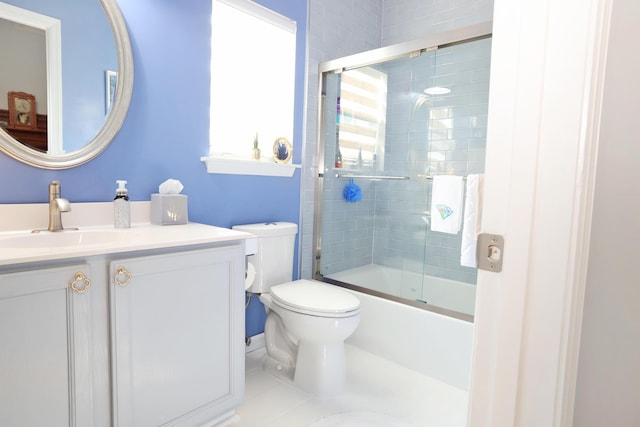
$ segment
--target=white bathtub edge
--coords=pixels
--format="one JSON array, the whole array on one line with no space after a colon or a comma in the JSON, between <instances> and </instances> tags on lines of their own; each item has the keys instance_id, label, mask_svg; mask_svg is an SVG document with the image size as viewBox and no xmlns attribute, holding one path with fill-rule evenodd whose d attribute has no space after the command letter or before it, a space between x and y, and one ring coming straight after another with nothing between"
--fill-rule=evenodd
<instances>
[{"instance_id":1,"label":"white bathtub edge","mask_svg":"<svg viewBox=\"0 0 640 427\"><path fill-rule=\"evenodd\" d=\"M361 320L357 329L351 337L347 339L347 343L397 363L403 366L444 382L462 390L468 390L471 364L471 354L473 335L473 324L468 322L377 297L349 290L361 300Z\"/></svg>"}]
</instances>

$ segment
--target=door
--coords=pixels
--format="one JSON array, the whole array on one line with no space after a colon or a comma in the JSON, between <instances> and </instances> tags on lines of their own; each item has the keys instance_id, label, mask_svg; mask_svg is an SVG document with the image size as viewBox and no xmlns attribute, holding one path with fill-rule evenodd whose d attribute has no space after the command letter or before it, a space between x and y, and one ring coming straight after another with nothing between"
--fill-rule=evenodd
<instances>
[{"instance_id":1,"label":"door","mask_svg":"<svg viewBox=\"0 0 640 427\"><path fill-rule=\"evenodd\" d=\"M491 49L490 25L482 30L475 28L439 37L448 42L436 48L428 46L436 41L424 40L406 45L396 45L385 53L374 51L363 53L367 58L365 65L357 64L355 59L343 58L341 62L355 61L347 67L325 71L322 78L322 119L321 129L322 175L319 180L316 246L316 278L404 299L413 305L447 310L458 317L468 319L473 316L475 297L476 269L472 262L462 262L461 253L467 240L468 225L463 228L465 179L484 172ZM456 175L457 184L441 192L448 196L455 193L461 197L434 198L434 176ZM443 209L434 215L435 206ZM320 66L330 68L330 62Z\"/></svg>"},{"instance_id":2,"label":"door","mask_svg":"<svg viewBox=\"0 0 640 427\"><path fill-rule=\"evenodd\" d=\"M87 265L76 265L68 267L49 268L12 273L0 274L0 368L0 426L74 426L93 425L91 348L90 272Z\"/></svg>"},{"instance_id":3,"label":"door","mask_svg":"<svg viewBox=\"0 0 640 427\"><path fill-rule=\"evenodd\" d=\"M470 426L513 427L571 425L571 420L588 245L600 102L610 1L596 0L562 2L519 0L497 0L494 5L494 24L488 137L482 231L505 236L504 265L501 273L479 272L469 419Z\"/></svg>"},{"instance_id":4,"label":"door","mask_svg":"<svg viewBox=\"0 0 640 427\"><path fill-rule=\"evenodd\" d=\"M110 263L112 330L114 423L119 426L196 425L230 410L242 400L244 381L243 287L244 253L240 244L223 248L181 252L117 260Z\"/></svg>"}]
</instances>

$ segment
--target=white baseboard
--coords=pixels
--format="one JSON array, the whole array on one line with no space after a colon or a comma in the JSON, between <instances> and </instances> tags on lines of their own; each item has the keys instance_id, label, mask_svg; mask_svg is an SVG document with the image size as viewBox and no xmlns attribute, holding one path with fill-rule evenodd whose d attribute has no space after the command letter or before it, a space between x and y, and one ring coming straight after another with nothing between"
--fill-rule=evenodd
<instances>
[{"instance_id":1,"label":"white baseboard","mask_svg":"<svg viewBox=\"0 0 640 427\"><path fill-rule=\"evenodd\" d=\"M262 348L264 348L265 344L264 333L261 333L248 338L250 339L250 341L248 345L247 344L245 353L247 353L258 350Z\"/></svg>"},{"instance_id":2,"label":"white baseboard","mask_svg":"<svg viewBox=\"0 0 640 427\"><path fill-rule=\"evenodd\" d=\"M232 410L211 421L206 423L201 427L224 427L229 426L239 421L239 416Z\"/></svg>"}]
</instances>

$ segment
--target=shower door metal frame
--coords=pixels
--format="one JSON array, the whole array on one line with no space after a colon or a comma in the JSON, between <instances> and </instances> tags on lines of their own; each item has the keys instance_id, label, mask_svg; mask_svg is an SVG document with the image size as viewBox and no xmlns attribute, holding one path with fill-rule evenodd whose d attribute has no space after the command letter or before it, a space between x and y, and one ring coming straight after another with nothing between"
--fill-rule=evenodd
<instances>
[{"instance_id":1,"label":"shower door metal frame","mask_svg":"<svg viewBox=\"0 0 640 427\"><path fill-rule=\"evenodd\" d=\"M329 72L341 72L347 70L366 66L388 61L399 58L415 56L422 52L431 51L454 45L492 37L492 21L487 21L482 23L469 26L458 29L431 35L410 41L351 55L319 64L320 82L322 84L322 74Z\"/></svg>"},{"instance_id":2,"label":"shower door metal frame","mask_svg":"<svg viewBox=\"0 0 640 427\"><path fill-rule=\"evenodd\" d=\"M431 35L410 41L347 56L319 64L319 77L318 94L319 104L317 134L317 153L316 157L318 170L315 188L313 250L313 278L322 281L371 295L380 297L463 320L473 322L474 316L411 300L380 292L370 289L324 277L320 271L322 237L321 233L322 215L322 203L324 183L324 148L325 142L323 122L325 117L324 113L325 101L323 90L325 83L325 76L330 73L340 73L344 71L401 58L418 56L423 52L433 51L442 48L492 37L492 20L458 29ZM410 177L401 177L406 180Z\"/></svg>"}]
</instances>

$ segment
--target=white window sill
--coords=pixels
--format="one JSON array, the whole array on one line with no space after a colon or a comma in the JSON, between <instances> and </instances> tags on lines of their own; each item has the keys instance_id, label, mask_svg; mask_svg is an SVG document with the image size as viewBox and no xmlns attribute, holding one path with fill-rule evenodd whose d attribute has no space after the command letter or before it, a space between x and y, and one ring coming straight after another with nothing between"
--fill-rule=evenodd
<instances>
[{"instance_id":1,"label":"white window sill","mask_svg":"<svg viewBox=\"0 0 640 427\"><path fill-rule=\"evenodd\" d=\"M287 177L292 177L296 168L301 168L301 165L290 164L286 164L264 161L242 160L229 158L211 157L202 157L201 159L206 165L208 173L246 175L272 176Z\"/></svg>"}]
</instances>

